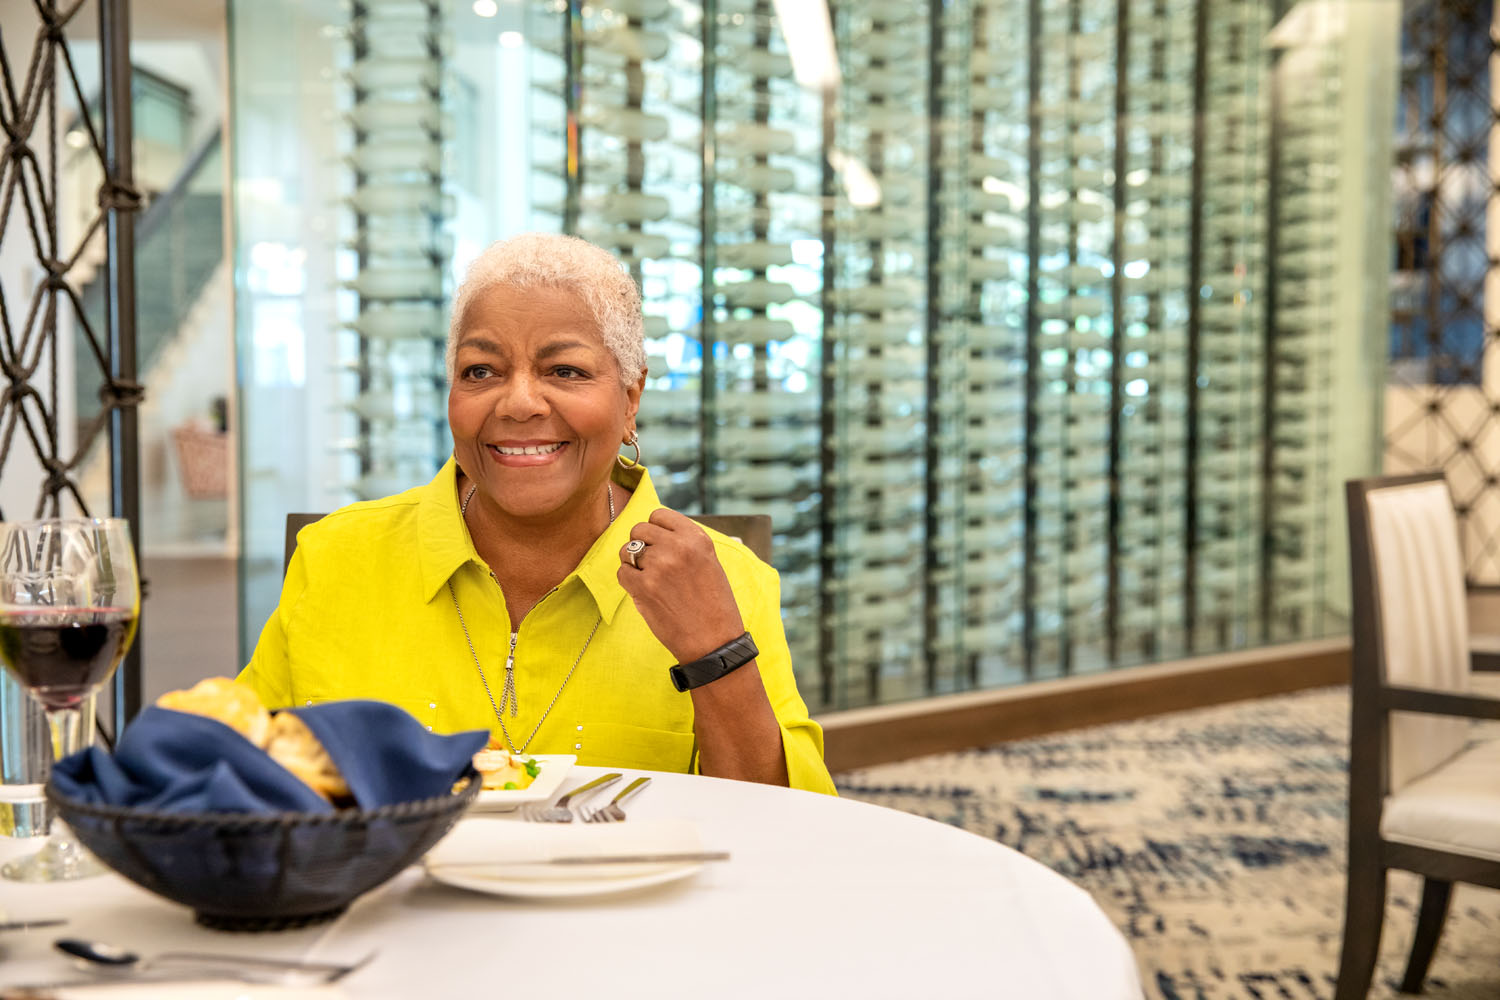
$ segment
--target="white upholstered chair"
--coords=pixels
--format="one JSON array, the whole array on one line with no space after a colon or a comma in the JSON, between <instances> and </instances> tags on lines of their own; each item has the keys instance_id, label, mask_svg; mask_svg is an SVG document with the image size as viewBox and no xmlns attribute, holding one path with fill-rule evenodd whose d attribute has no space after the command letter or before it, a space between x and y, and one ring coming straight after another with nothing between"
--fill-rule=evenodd
<instances>
[{"instance_id":1,"label":"white upholstered chair","mask_svg":"<svg viewBox=\"0 0 1500 1000\"><path fill-rule=\"evenodd\" d=\"M1423 896L1402 990L1419 993L1447 914L1452 885L1456 880L1500 889L1500 739L1475 740L1474 719L1500 719L1500 701L1473 691L1464 569L1452 499L1441 474L1355 480L1347 484L1351 568L1353 652L1347 889L1344 936L1335 1000L1363 1000L1368 993L1378 952L1389 869L1409 870L1424 876Z\"/></svg>"}]
</instances>

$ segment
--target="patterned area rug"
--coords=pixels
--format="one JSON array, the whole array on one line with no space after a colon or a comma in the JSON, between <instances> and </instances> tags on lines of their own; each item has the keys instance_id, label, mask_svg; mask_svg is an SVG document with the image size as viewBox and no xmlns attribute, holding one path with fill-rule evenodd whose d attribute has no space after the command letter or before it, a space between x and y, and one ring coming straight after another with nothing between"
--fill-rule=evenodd
<instances>
[{"instance_id":1,"label":"patterned area rug","mask_svg":"<svg viewBox=\"0 0 1500 1000\"><path fill-rule=\"evenodd\" d=\"M1015 848L1088 889L1133 945L1147 998L1157 1000L1332 1000L1342 931L1348 743L1348 689L1335 688L1164 716L847 772L837 776L840 794L947 822ZM1426 995L1441 1000L1500 1000L1500 892L1459 885L1427 982ZM1384 934L1371 1000L1396 998L1420 897L1420 878L1397 871L1390 876Z\"/></svg>"}]
</instances>

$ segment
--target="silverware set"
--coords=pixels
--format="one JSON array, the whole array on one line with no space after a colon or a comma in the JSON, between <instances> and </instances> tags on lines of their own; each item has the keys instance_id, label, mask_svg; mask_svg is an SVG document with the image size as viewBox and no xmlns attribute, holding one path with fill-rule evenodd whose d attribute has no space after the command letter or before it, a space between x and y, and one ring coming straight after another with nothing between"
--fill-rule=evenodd
<instances>
[{"instance_id":1,"label":"silverware set","mask_svg":"<svg viewBox=\"0 0 1500 1000\"><path fill-rule=\"evenodd\" d=\"M592 811L581 809L580 814L583 821L593 823L622 822L627 818L619 803L628 796L642 788L651 780L648 776L640 776L615 795L611 801L604 806Z\"/></svg>"},{"instance_id":2,"label":"silverware set","mask_svg":"<svg viewBox=\"0 0 1500 1000\"><path fill-rule=\"evenodd\" d=\"M54 947L91 967L139 973L167 974L177 967L180 975L196 969L200 972L215 972L252 982L291 983L332 983L365 966L375 958L375 951L352 963L341 963L272 958L261 956L181 952L168 952L148 957L102 942L67 938L54 941Z\"/></svg>"},{"instance_id":3,"label":"silverware set","mask_svg":"<svg viewBox=\"0 0 1500 1000\"><path fill-rule=\"evenodd\" d=\"M368 965L377 956L375 951L352 963L345 963L271 958L263 956L175 952L146 956L103 942L64 938L53 942L56 949L74 958L77 965L94 973L96 978L82 982L72 981L29 985L22 990L25 995L49 995L52 989L105 981L168 982L209 978L226 978L248 983L294 986L311 986L336 982Z\"/></svg>"},{"instance_id":4,"label":"silverware set","mask_svg":"<svg viewBox=\"0 0 1500 1000\"><path fill-rule=\"evenodd\" d=\"M533 822L569 823L576 820L593 823L623 822L627 817L620 804L625 798L644 787L651 779L647 776L639 776L622 790L605 806L592 810L579 808L576 813L569 805L576 796L594 793L614 783L622 777L622 773L610 772L574 789L559 797L553 805L524 807L520 813L522 819Z\"/></svg>"},{"instance_id":5,"label":"silverware set","mask_svg":"<svg viewBox=\"0 0 1500 1000\"><path fill-rule=\"evenodd\" d=\"M617 771L600 776L560 796L553 805L523 807L520 814L523 819L534 822L569 823L574 821L575 815L568 807L573 798L583 793L594 791L606 787L621 778L622 774Z\"/></svg>"}]
</instances>

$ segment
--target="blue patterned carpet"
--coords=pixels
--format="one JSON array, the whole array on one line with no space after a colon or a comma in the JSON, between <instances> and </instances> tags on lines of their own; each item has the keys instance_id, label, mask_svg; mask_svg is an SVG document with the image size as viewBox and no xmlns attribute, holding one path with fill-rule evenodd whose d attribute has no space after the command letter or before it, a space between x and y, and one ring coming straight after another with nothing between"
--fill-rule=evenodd
<instances>
[{"instance_id":1,"label":"blue patterned carpet","mask_svg":"<svg viewBox=\"0 0 1500 1000\"><path fill-rule=\"evenodd\" d=\"M1132 943L1148 998L1164 1000L1332 1000L1342 929L1348 709L1347 688L1334 688L1090 729L838 774L840 794L944 821L1006 844L1049 866L1088 890ZM1500 893L1460 885L1429 977L1426 995L1441 1000L1500 1000ZM1371 1000L1395 999L1413 927L1421 880L1392 872L1380 961Z\"/></svg>"}]
</instances>

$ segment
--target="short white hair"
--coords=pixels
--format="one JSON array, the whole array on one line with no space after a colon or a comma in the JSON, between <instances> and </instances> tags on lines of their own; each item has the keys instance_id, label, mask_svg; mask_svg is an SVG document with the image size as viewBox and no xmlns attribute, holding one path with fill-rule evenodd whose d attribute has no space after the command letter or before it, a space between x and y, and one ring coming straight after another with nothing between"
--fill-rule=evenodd
<instances>
[{"instance_id":1,"label":"short white hair","mask_svg":"<svg viewBox=\"0 0 1500 1000\"><path fill-rule=\"evenodd\" d=\"M446 351L446 370L450 382L454 379L457 344L466 311L480 294L500 285L522 289L543 287L565 290L577 296L594 318L604 344L613 355L627 384L632 384L646 367L641 299L636 284L619 260L607 251L578 237L549 233L526 233L492 244L470 264L457 291L451 314Z\"/></svg>"}]
</instances>

